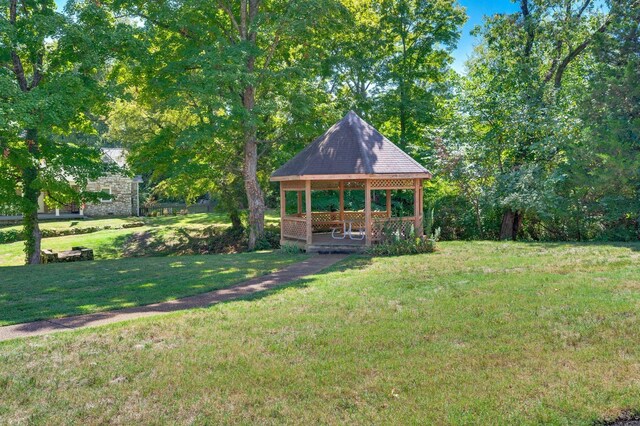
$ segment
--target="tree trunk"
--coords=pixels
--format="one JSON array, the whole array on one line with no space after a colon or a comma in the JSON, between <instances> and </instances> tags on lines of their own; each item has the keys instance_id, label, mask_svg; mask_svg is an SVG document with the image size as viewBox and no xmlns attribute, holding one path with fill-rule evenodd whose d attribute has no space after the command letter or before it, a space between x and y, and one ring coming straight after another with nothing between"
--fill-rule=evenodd
<instances>
[{"instance_id":1,"label":"tree trunk","mask_svg":"<svg viewBox=\"0 0 640 426\"><path fill-rule=\"evenodd\" d=\"M248 250L254 250L256 246L256 241L262 237L264 233L264 214L265 210L264 195L257 178L257 143L254 136L246 136L245 145L244 179L245 183L245 189L248 201L249 211L249 235Z\"/></svg>"},{"instance_id":2,"label":"tree trunk","mask_svg":"<svg viewBox=\"0 0 640 426\"><path fill-rule=\"evenodd\" d=\"M24 201L23 206L23 231L26 237L25 246L26 264L39 264L41 261L41 232L39 228L38 217L38 200L41 191L35 184L38 177L38 170L37 163L35 160L32 164L24 168L22 172L23 196ZM34 128L26 131L26 137L25 141L32 158L37 160L39 148L37 141L37 132Z\"/></svg>"},{"instance_id":3,"label":"tree trunk","mask_svg":"<svg viewBox=\"0 0 640 426\"><path fill-rule=\"evenodd\" d=\"M500 236L500 240L511 240L515 241L522 223L522 215L519 211L506 210L503 214Z\"/></svg>"},{"instance_id":4,"label":"tree trunk","mask_svg":"<svg viewBox=\"0 0 640 426\"><path fill-rule=\"evenodd\" d=\"M265 205L263 192L257 178L257 165L258 161L256 129L255 125L251 121L250 115L254 106L255 98L255 90L253 86L249 86L245 88L243 96L243 104L249 115L248 121L245 122L244 147L244 161L243 174L246 194L248 202L249 212L249 233L248 250L254 250L256 246L256 241L262 237L264 233L264 217ZM249 59L248 69L253 70L253 59Z\"/></svg>"}]
</instances>

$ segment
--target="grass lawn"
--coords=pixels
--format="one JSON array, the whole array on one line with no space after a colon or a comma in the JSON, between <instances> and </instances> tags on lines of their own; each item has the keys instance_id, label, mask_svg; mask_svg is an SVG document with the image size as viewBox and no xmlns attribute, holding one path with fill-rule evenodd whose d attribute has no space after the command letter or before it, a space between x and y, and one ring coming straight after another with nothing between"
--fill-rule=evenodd
<instances>
[{"instance_id":1,"label":"grass lawn","mask_svg":"<svg viewBox=\"0 0 640 426\"><path fill-rule=\"evenodd\" d=\"M134 218L122 218L75 220L67 220L55 222L43 222L40 228L60 229L72 227L110 226L117 227L127 222L138 221L144 221L146 226L137 228L104 230L88 234L72 235L60 237L44 238L42 242L42 248L56 251L69 250L73 246L84 246L92 248L97 259L108 259L119 258L123 256L123 250L127 239L134 235L152 231L166 234L177 228L200 228L213 225L228 227L229 223L227 216L219 213L205 213L180 216L173 216ZM24 241L19 241L14 243L0 244L0 267L24 265ZM279 219L273 212L269 211L266 216L266 224L277 224ZM0 282L4 272L0 271ZM0 228L4 230L12 228Z\"/></svg>"},{"instance_id":2,"label":"grass lawn","mask_svg":"<svg viewBox=\"0 0 640 426\"><path fill-rule=\"evenodd\" d=\"M128 423L221 423L510 424L588 424L640 407L640 244L534 244L483 242L442 243L439 253L398 258L352 258L330 271L258 297L160 317L48 336L0 343L0 423L69 424Z\"/></svg>"},{"instance_id":3,"label":"grass lawn","mask_svg":"<svg viewBox=\"0 0 640 426\"><path fill-rule=\"evenodd\" d=\"M304 255L285 255L278 252L255 252L233 255L187 256L175 257L127 259L41 265L30 267L7 267L0 270L0 326L16 323L86 313L97 312L164 301L226 287L247 279L279 269L291 263L305 259Z\"/></svg>"}]
</instances>

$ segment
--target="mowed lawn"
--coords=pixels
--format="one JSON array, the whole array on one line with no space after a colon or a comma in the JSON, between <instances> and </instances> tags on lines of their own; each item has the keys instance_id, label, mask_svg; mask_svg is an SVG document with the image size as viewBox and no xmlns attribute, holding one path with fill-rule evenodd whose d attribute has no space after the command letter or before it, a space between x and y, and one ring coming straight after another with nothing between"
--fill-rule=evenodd
<instances>
[{"instance_id":1,"label":"mowed lawn","mask_svg":"<svg viewBox=\"0 0 640 426\"><path fill-rule=\"evenodd\" d=\"M217 424L343 423L376 424L586 424L640 408L640 244L539 244L480 242L440 243L441 250L434 254L387 258L356 257L299 283L253 298L180 313L49 336L0 343L0 423L70 424L128 423Z\"/></svg>"},{"instance_id":2,"label":"mowed lawn","mask_svg":"<svg viewBox=\"0 0 640 426\"><path fill-rule=\"evenodd\" d=\"M276 252L259 252L229 255L213 255L125 259L0 268L0 326L29 321L110 310L164 301L226 287L247 279L274 271L307 257L303 255L286 255Z\"/></svg>"},{"instance_id":3,"label":"mowed lawn","mask_svg":"<svg viewBox=\"0 0 640 426\"><path fill-rule=\"evenodd\" d=\"M109 226L116 228L131 222L144 222L144 226L140 227L121 229L105 229L93 233L46 238L42 239L42 248L57 251L69 250L74 246L85 246L93 249L96 259L111 259L123 257L123 249L126 241L136 234L141 235L150 231L155 231L167 233L177 228L195 229L210 226L230 227L227 216L220 213L203 213L189 215L135 218L120 218L52 221L40 223L41 229L54 229L59 230L73 228L98 227ZM12 243L0 244L0 267L24 265L24 240ZM279 219L272 211L267 211L266 218L266 224L277 224ZM12 229L22 229L19 225L0 227L0 231ZM2 269L0 269L0 282L2 279Z\"/></svg>"}]
</instances>

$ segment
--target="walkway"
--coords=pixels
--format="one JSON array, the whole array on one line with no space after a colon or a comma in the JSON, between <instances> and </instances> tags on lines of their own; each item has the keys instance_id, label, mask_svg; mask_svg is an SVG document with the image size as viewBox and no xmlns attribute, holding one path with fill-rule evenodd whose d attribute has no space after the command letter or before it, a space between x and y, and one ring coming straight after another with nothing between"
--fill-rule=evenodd
<instances>
[{"instance_id":1,"label":"walkway","mask_svg":"<svg viewBox=\"0 0 640 426\"><path fill-rule=\"evenodd\" d=\"M314 255L304 261L290 265L276 272L258 277L226 288L166 302L111 311L46 320L0 327L0 341L16 338L41 335L93 326L97 326L188 309L204 307L277 287L319 272L328 267L347 257L347 255Z\"/></svg>"}]
</instances>

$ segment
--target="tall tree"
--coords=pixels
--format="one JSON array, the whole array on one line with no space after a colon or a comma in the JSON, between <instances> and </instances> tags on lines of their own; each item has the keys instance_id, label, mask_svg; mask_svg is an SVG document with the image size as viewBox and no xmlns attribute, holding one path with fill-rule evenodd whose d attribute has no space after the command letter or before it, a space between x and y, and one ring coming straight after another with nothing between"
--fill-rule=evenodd
<instances>
[{"instance_id":1,"label":"tall tree","mask_svg":"<svg viewBox=\"0 0 640 426\"><path fill-rule=\"evenodd\" d=\"M341 10L334 1L306 0L261 0L176 2L166 0L154 2L131 0L114 0L110 6L135 18L141 23L138 38L146 44L146 51L131 58L131 86L137 88L146 103L155 103L155 110L188 112L193 119L185 123L178 136L182 150L202 150L201 157L217 155L219 159L209 165L213 167L226 162L229 170L239 165L249 212L249 249L254 248L264 229L265 198L262 186L267 176L260 173L260 159L281 141L282 135L299 114L311 111L314 107L301 102L305 94L295 91L301 80L312 79L313 62L324 49L318 34L326 34L331 25L331 17ZM240 162L234 153L240 151Z\"/></svg>"},{"instance_id":2,"label":"tall tree","mask_svg":"<svg viewBox=\"0 0 640 426\"><path fill-rule=\"evenodd\" d=\"M0 194L4 204L16 206L24 217L25 248L27 263L40 263L40 245L41 235L38 223L38 199L41 193L46 192L46 201L58 205L73 201L96 200L97 195L82 190L88 180L99 176L103 171L100 153L95 149L63 141L62 136L73 131L91 132L90 117L95 107L105 103L104 88L100 86L101 70L110 53L103 42L113 41L111 37L114 22L93 3L69 6L69 15L58 12L54 1L1 0L0 5L0 149ZM114 42L108 49L118 47Z\"/></svg>"},{"instance_id":3,"label":"tall tree","mask_svg":"<svg viewBox=\"0 0 640 426\"><path fill-rule=\"evenodd\" d=\"M637 6L635 2L627 0L614 0L607 8L601 9L599 3L588 0L567 0L547 2L521 0L519 13L492 17L480 32L484 40L476 56L469 64L469 75L466 84L468 104L465 114L476 119L479 143L492 147L486 151L494 155L496 170L496 202L503 210L500 232L500 239L516 239L526 214L547 214L551 208L555 182L562 178L558 173L558 166L565 161L567 147L579 134L579 122L574 95L585 83L581 70L590 48L598 36L607 32L612 22L621 17Z\"/></svg>"},{"instance_id":4,"label":"tall tree","mask_svg":"<svg viewBox=\"0 0 640 426\"><path fill-rule=\"evenodd\" d=\"M460 29L466 18L464 11L455 1L403 0L344 0L350 14L351 24L333 39L333 55L331 62L333 69L332 88L339 101L349 108L357 110L370 120L405 149L423 142L425 129L437 121L439 107L449 88L448 66L452 61L451 52L459 37Z\"/></svg>"}]
</instances>

